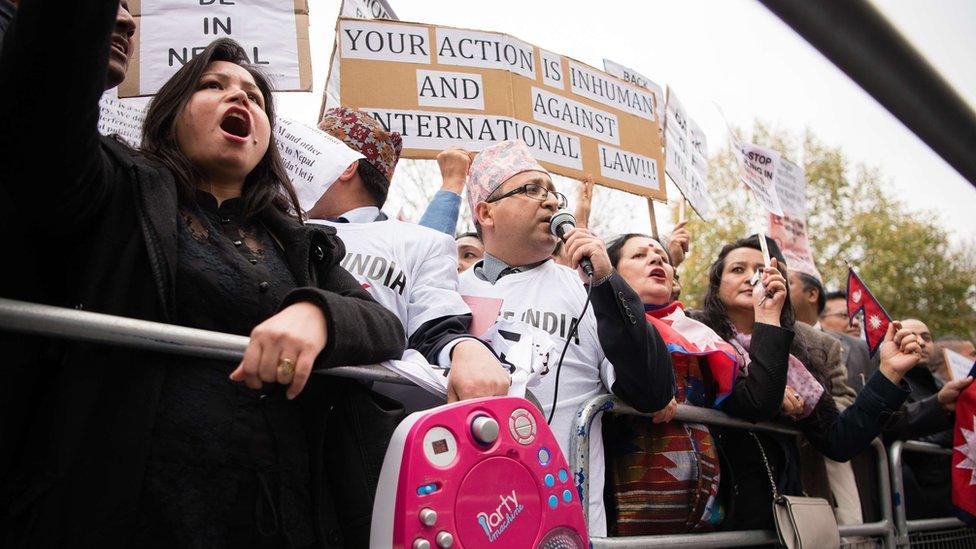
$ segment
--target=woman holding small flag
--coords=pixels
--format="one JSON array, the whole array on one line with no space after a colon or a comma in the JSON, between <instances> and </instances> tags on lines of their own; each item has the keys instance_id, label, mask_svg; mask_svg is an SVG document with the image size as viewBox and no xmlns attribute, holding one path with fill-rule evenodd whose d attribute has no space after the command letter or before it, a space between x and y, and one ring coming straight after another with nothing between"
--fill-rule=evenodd
<instances>
[{"instance_id":1,"label":"woman holding small flag","mask_svg":"<svg viewBox=\"0 0 976 549\"><path fill-rule=\"evenodd\" d=\"M840 414L824 383L808 371L806 348L793 332L794 316L787 295L786 262L775 242L765 238L772 259L765 265L758 234L726 245L709 270L709 284L704 301L702 321L727 341L743 351L744 363L740 369L736 385L750 385L750 390L741 392L747 399L727 399L723 411L756 421L768 421L780 416L784 398L795 398L803 403L803 411L789 416L818 452L836 461L846 461L866 449L891 415L899 409L910 392L901 379L918 361L921 349L917 336L896 323L890 324L881 346L881 364L852 405ZM802 495L796 442L793 438L731 430L717 433L719 447L723 452L723 492L734 495L726 524L729 529L768 528L772 526L770 476L776 480L778 492L789 495Z\"/></svg>"}]
</instances>

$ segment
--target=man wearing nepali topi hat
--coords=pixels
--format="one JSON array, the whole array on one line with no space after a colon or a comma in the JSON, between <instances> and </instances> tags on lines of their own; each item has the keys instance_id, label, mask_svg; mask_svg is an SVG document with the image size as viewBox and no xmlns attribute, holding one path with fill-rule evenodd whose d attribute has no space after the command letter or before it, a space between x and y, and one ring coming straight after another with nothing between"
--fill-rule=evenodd
<instances>
[{"instance_id":1,"label":"man wearing nepali topi hat","mask_svg":"<svg viewBox=\"0 0 976 549\"><path fill-rule=\"evenodd\" d=\"M400 316L408 341L408 348L420 352L430 363L448 370L449 401L506 394L510 384L509 375L486 345L467 334L471 319L470 310L457 292L457 271L455 246L452 238L440 232L415 224L387 218L380 210L385 201L402 146L400 134L385 130L374 118L358 110L341 107L327 111L319 127L364 155L366 159L353 162L325 192L308 213L309 222L334 227L346 246L347 255L342 265L381 303ZM431 398L415 399L408 394L391 394L402 386L388 387L391 396L404 401L410 411L444 403Z\"/></svg>"},{"instance_id":2,"label":"man wearing nepali topi hat","mask_svg":"<svg viewBox=\"0 0 976 549\"><path fill-rule=\"evenodd\" d=\"M565 246L576 267L582 257L589 257L594 267L591 292L591 306L581 320L588 289L574 270L555 263L551 258L557 240L550 231L550 221L555 212L566 207L566 197L556 191L548 171L535 160L524 142L510 139L491 146L474 157L467 184L468 198L475 224L485 243L485 258L460 275L460 292L466 296L502 299L501 317L520 319L553 334L559 351L569 342L561 367L557 367L559 356L551 356L550 371L533 390L547 415L552 415L551 427L565 455L569 455L572 419L582 403L594 396L611 392L641 412L656 412L672 403L675 385L670 355L659 333L644 318L641 300L612 267L603 242L586 229L570 230ZM590 536L606 536L606 517L603 503L604 459L600 419L592 426L590 439L589 528ZM555 401L557 368L559 372L559 392ZM572 334L572 326L578 319L578 333Z\"/></svg>"}]
</instances>

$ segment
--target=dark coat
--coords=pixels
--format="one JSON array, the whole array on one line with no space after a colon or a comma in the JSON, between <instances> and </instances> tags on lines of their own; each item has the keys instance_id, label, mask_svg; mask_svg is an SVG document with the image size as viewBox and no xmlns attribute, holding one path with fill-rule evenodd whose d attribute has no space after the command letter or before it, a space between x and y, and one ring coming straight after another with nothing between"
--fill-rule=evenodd
<instances>
[{"instance_id":1,"label":"dark coat","mask_svg":"<svg viewBox=\"0 0 976 549\"><path fill-rule=\"evenodd\" d=\"M846 461L865 449L880 432L884 424L909 394L905 387L897 387L880 374L876 374L851 406L840 413L829 392L824 393L809 416L790 425L799 429L818 452L837 461ZM756 323L749 351L752 360L747 375L740 375L732 394L724 400L720 409L730 414L752 421L771 421L779 415L786 382L787 361L795 333L791 330ZM728 513L723 529L770 528L772 523L771 507L772 503L768 476L754 439L743 431L715 428L722 462L722 491L729 505ZM800 477L798 449L794 438L777 435L759 434L780 493L798 495L804 493Z\"/></svg>"},{"instance_id":2,"label":"dark coat","mask_svg":"<svg viewBox=\"0 0 976 549\"><path fill-rule=\"evenodd\" d=\"M45 274L51 284L30 293L52 303L121 316L179 324L174 300L177 229L177 195L173 174L120 144L97 135L98 99L105 72L109 37L118 4L116 0L91 3L23 2L0 61L0 195L10 200L39 257L25 258L24 272ZM34 546L117 546L125 543L139 500L143 471L165 367L179 358L158 353L70 341L42 362L23 360L2 362L2 377L20 385L0 407L0 526L0 545L15 546L28 540ZM319 368L375 362L400 356L405 344L397 318L374 302L338 264L345 249L332 232L303 225L273 210L259 218L282 245L287 263L298 285L280 306L306 300L321 306L329 323L328 343L315 365ZM314 376L299 399L311 450L315 526L321 546L341 546L340 523L332 501L327 460L337 453L326 447L329 412L354 414L359 411L342 409L364 391L358 383ZM39 358L33 350L24 350L24 341L7 337L2 355ZM342 471L339 480L367 485L367 479ZM22 297L17 288L7 286L4 297ZM360 461L347 464L361 472L368 468ZM54 58L63 71L51 70Z\"/></svg>"}]
</instances>

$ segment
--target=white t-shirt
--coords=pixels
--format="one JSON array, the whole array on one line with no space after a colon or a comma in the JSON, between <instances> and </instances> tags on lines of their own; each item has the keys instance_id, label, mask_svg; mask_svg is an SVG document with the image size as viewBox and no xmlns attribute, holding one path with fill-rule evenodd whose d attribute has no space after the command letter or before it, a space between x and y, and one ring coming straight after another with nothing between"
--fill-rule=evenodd
<instances>
[{"instance_id":1,"label":"white t-shirt","mask_svg":"<svg viewBox=\"0 0 976 549\"><path fill-rule=\"evenodd\" d=\"M477 277L473 267L460 275L460 291L462 295L503 299L499 316L524 321L547 331L557 340L557 349L550 365L550 371L532 391L543 406L546 417L551 411L558 357L564 345L571 323L583 310L587 292L576 272L549 260L534 269L504 276L493 285ZM581 404L596 395L608 393L614 381L613 367L604 355L598 339L596 318L591 306L580 323L578 334L569 345L562 366L558 398L551 428L564 454L569 455L573 419ZM601 417L596 417L590 432L589 498L589 535L602 537L606 535L606 518L603 500L604 476L604 456L601 423Z\"/></svg>"},{"instance_id":2,"label":"white t-shirt","mask_svg":"<svg viewBox=\"0 0 976 549\"><path fill-rule=\"evenodd\" d=\"M310 223L334 227L346 248L346 254L340 263L377 301L400 318L407 339L425 322L446 316L470 314L470 310L458 294L457 253L453 239L448 235L416 224L391 219L365 223L336 223L320 220L309 220Z\"/></svg>"}]
</instances>

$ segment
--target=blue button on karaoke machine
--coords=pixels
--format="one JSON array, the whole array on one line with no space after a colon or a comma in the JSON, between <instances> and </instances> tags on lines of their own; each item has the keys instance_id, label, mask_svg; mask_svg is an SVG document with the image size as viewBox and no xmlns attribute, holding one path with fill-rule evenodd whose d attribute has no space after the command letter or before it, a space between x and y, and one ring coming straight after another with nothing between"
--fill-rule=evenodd
<instances>
[{"instance_id":1,"label":"blue button on karaoke machine","mask_svg":"<svg viewBox=\"0 0 976 549\"><path fill-rule=\"evenodd\" d=\"M558 500L557 496L553 495L550 495L548 499L548 503L551 508L556 508L558 504Z\"/></svg>"},{"instance_id":2,"label":"blue button on karaoke machine","mask_svg":"<svg viewBox=\"0 0 976 549\"><path fill-rule=\"evenodd\" d=\"M565 503L570 503L572 500L572 494L570 490L567 489L563 491L562 498Z\"/></svg>"},{"instance_id":3,"label":"blue button on karaoke machine","mask_svg":"<svg viewBox=\"0 0 976 549\"><path fill-rule=\"evenodd\" d=\"M564 483L566 482L568 478L568 474L566 470L562 469L558 470L558 474L560 482Z\"/></svg>"},{"instance_id":4,"label":"blue button on karaoke machine","mask_svg":"<svg viewBox=\"0 0 976 549\"><path fill-rule=\"evenodd\" d=\"M544 478L544 483L547 488L549 488L553 487L555 483L555 479L552 474L546 474Z\"/></svg>"}]
</instances>

